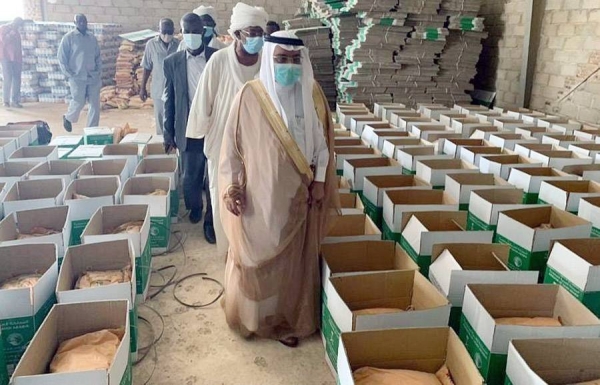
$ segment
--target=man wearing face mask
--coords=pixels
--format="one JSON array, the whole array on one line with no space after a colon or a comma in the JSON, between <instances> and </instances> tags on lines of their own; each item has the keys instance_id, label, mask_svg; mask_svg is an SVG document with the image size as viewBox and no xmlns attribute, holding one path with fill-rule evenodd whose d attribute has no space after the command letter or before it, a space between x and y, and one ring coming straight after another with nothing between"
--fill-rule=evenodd
<instances>
[{"instance_id":1,"label":"man wearing face mask","mask_svg":"<svg viewBox=\"0 0 600 385\"><path fill-rule=\"evenodd\" d=\"M58 52L58 58L61 70L68 80L72 97L67 112L63 117L63 125L67 132L72 132L72 123L77 123L81 112L87 101L89 105L87 127L94 127L99 125L100 113L100 92L102 84L101 78L102 64L99 45L95 37L88 30L88 22L86 16L82 14L77 14L74 19L76 29L66 34L61 41Z\"/></svg>"},{"instance_id":2,"label":"man wearing face mask","mask_svg":"<svg viewBox=\"0 0 600 385\"><path fill-rule=\"evenodd\" d=\"M235 96L245 83L255 78L260 69L260 54L264 41L263 37L269 15L262 8L250 6L239 2L233 9L229 33L236 40L230 46L217 52L209 63L200 80L195 98L190 113L186 134L188 138L205 139L205 153L208 159L208 166L211 196L213 200L213 216L219 253L225 254L228 247L227 239L223 231L220 220L217 181L220 149L225 125Z\"/></svg>"},{"instance_id":3,"label":"man wearing face mask","mask_svg":"<svg viewBox=\"0 0 600 385\"><path fill-rule=\"evenodd\" d=\"M146 45L144 56L141 65L144 70L141 84L140 95L141 101L146 101L148 96L147 91L147 81L152 73L151 98L153 99L156 127L156 133L163 136L164 110L164 103L162 99L165 85L163 64L166 57L177 51L178 42L173 37L175 28L172 19L160 19L159 26L160 35L155 38L150 40Z\"/></svg>"},{"instance_id":4,"label":"man wearing face mask","mask_svg":"<svg viewBox=\"0 0 600 385\"><path fill-rule=\"evenodd\" d=\"M204 26L200 17L192 12L183 16L181 23L183 38L186 43L187 50L174 53L167 57L164 62L165 88L163 97L165 104L164 135L165 152L169 153L175 149L180 151L182 161L184 198L186 207L190 212L189 218L192 223L201 222L203 209L202 193L205 181L204 177L205 171L204 139L186 138L186 128L191 104L201 75L216 50L203 45ZM207 196L208 205L204 223L204 234L207 241L212 244L216 242L215 238L210 197Z\"/></svg>"},{"instance_id":5,"label":"man wearing face mask","mask_svg":"<svg viewBox=\"0 0 600 385\"><path fill-rule=\"evenodd\" d=\"M228 325L245 336L251 335L278 340L287 347L297 347L299 339L313 334L318 324L320 281L318 255L321 241L327 232L327 223L336 212L337 183L333 150L333 123L321 89L315 82L308 52L302 41L290 31L281 31L265 38L259 78L247 83L235 98L225 129L220 157L219 180L219 198L224 208L221 218L230 243L226 269L224 306Z\"/></svg>"},{"instance_id":6,"label":"man wearing face mask","mask_svg":"<svg viewBox=\"0 0 600 385\"><path fill-rule=\"evenodd\" d=\"M192 12L196 14L201 17L204 25L205 30L204 37L204 44L209 47L216 49L221 49L227 47L227 45L219 40L217 34L217 22L216 12L214 7L201 5ZM183 40L178 47L179 51L187 49L185 42Z\"/></svg>"}]
</instances>

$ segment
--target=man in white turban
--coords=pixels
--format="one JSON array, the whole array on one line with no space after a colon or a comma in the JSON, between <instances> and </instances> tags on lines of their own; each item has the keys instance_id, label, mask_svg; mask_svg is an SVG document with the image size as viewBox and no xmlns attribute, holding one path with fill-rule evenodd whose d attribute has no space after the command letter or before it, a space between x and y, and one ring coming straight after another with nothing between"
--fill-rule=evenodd
<instances>
[{"instance_id":1,"label":"man in white turban","mask_svg":"<svg viewBox=\"0 0 600 385\"><path fill-rule=\"evenodd\" d=\"M204 36L204 45L214 49L221 49L227 47L225 43L218 39L217 20L217 14L215 9L211 6L201 5L192 12L200 16L203 23L205 31ZM185 41L181 41L178 48L178 51L186 50L187 48Z\"/></svg>"},{"instance_id":2,"label":"man in white turban","mask_svg":"<svg viewBox=\"0 0 600 385\"><path fill-rule=\"evenodd\" d=\"M280 31L265 38L259 79L247 83L235 98L225 129L220 157L219 190L222 223L230 243L226 269L225 311L228 325L245 336L253 335L278 340L286 346L295 347L300 339L315 333L318 318L320 283L318 255L321 241L326 233L329 215L336 213L336 183L333 145L333 127L331 117L322 91L314 79L308 52L301 41L290 31Z\"/></svg>"},{"instance_id":3,"label":"man in white turban","mask_svg":"<svg viewBox=\"0 0 600 385\"><path fill-rule=\"evenodd\" d=\"M268 14L261 8L253 7L240 2L234 7L231 19L231 26L229 32L235 40L230 46L217 52L208 63L200 79L190 112L187 128L186 137L197 139L205 138L204 150L208 160L210 189L213 201L213 219L219 252L223 254L227 251L228 244L220 222L217 185L219 156L224 129L234 97L246 82L255 78L260 69L260 53L262 49L264 32L268 19Z\"/></svg>"}]
</instances>

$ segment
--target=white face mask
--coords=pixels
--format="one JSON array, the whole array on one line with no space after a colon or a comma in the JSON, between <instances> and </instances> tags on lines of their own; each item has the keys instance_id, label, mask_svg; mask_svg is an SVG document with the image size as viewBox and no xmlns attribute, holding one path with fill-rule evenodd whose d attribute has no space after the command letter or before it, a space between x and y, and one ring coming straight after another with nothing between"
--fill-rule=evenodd
<instances>
[{"instance_id":1,"label":"white face mask","mask_svg":"<svg viewBox=\"0 0 600 385\"><path fill-rule=\"evenodd\" d=\"M162 41L166 43L170 43L173 39L174 37L173 35L161 34L160 33L160 37Z\"/></svg>"}]
</instances>

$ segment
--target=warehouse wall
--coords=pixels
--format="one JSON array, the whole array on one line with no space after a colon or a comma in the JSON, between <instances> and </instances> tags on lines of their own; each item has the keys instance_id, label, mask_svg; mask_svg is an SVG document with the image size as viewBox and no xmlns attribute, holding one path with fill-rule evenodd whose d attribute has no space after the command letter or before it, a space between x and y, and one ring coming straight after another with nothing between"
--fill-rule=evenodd
<instances>
[{"instance_id":1,"label":"warehouse wall","mask_svg":"<svg viewBox=\"0 0 600 385\"><path fill-rule=\"evenodd\" d=\"M218 12L218 17L222 32L229 24L231 10L238 0L56 0L55 4L45 3L47 21L72 21L74 13L83 13L87 15L90 22L111 23L123 24L125 32L148 28L156 28L159 18L168 17L178 21L184 13L189 12L201 4L214 6ZM270 14L272 19L280 21L292 17L301 3L297 0L279 0L275 1L257 0L246 0L249 4L263 6ZM25 9L35 9L40 0L25 0ZM31 14L26 16L39 20L39 15Z\"/></svg>"},{"instance_id":2,"label":"warehouse wall","mask_svg":"<svg viewBox=\"0 0 600 385\"><path fill-rule=\"evenodd\" d=\"M542 22L541 39L533 80L533 86L530 107L542 111L562 115L591 124L600 124L600 72L595 72L600 70L600 0L545 0L545 9ZM480 73L477 78L477 87L497 91L496 105L506 107L516 107L518 92L520 88L520 80L523 51L522 47L525 30L524 15L526 0L484 0L482 14L486 19L486 25L490 32L490 38L484 42L484 54L480 63Z\"/></svg>"}]
</instances>

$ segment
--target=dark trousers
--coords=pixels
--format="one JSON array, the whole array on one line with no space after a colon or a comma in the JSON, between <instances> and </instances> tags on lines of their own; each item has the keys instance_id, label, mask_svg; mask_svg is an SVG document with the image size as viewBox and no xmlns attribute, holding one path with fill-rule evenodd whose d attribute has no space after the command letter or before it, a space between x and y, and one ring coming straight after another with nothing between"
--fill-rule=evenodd
<instances>
[{"instance_id":1,"label":"dark trousers","mask_svg":"<svg viewBox=\"0 0 600 385\"><path fill-rule=\"evenodd\" d=\"M1 62L3 74L3 102L7 104L11 103L16 104L20 103L21 83L22 65L21 63L5 60Z\"/></svg>"},{"instance_id":2,"label":"dark trousers","mask_svg":"<svg viewBox=\"0 0 600 385\"><path fill-rule=\"evenodd\" d=\"M189 139L188 137L186 148L182 153L183 179L183 188L185 205L188 210L198 210L202 213L203 205L202 193L206 190L207 208L205 218L205 224L213 224L212 206L210 196L208 175L206 167L206 158L204 152L204 139Z\"/></svg>"}]
</instances>

